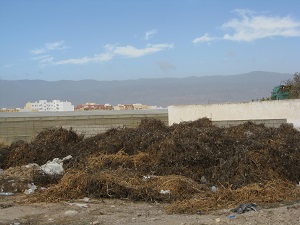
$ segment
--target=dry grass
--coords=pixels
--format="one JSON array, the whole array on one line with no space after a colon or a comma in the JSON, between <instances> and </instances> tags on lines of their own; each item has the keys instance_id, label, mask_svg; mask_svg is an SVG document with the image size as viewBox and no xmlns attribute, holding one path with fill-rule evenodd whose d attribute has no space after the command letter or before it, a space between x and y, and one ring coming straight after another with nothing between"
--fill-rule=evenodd
<instances>
[{"instance_id":1,"label":"dry grass","mask_svg":"<svg viewBox=\"0 0 300 225\"><path fill-rule=\"evenodd\" d=\"M245 202L274 202L299 199L299 189L296 185L300 179L300 132L288 125L283 125L279 128L268 128L263 125L257 125L250 123L228 128L220 128L213 126L209 120L204 118L193 122L182 123L167 127L160 121L149 119L143 120L138 128L112 129L105 133L86 139L75 134L72 130L56 129L50 129L41 133L30 143L21 143L13 144L7 148L9 152L6 162L6 166L23 165L29 163L43 164L47 161L57 157L61 158L71 154L74 158L64 163L65 173L61 179L55 179L45 176L36 176L33 180L50 186L47 190L36 194L32 200L54 202L85 197L102 198L125 198L133 200L158 201L172 203L167 209L169 213L192 213L200 211L206 212L212 210L231 207ZM212 185L217 186L217 192L210 191ZM205 183L199 182L204 175L206 179Z\"/></svg>"}]
</instances>

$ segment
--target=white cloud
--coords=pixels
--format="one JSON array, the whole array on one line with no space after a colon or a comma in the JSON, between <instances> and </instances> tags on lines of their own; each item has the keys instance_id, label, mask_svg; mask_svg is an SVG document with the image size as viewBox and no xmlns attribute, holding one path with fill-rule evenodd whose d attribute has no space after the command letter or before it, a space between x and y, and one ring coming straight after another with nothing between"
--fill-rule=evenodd
<instances>
[{"instance_id":1,"label":"white cloud","mask_svg":"<svg viewBox=\"0 0 300 225\"><path fill-rule=\"evenodd\" d=\"M93 60L91 59L93 58L88 57L85 57L81 58L76 58L64 60L59 61L55 62L53 63L57 65L72 64L85 64Z\"/></svg>"},{"instance_id":2,"label":"white cloud","mask_svg":"<svg viewBox=\"0 0 300 225\"><path fill-rule=\"evenodd\" d=\"M36 60L41 60L45 58L51 57L51 55L42 55L34 57L31 59Z\"/></svg>"},{"instance_id":3,"label":"white cloud","mask_svg":"<svg viewBox=\"0 0 300 225\"><path fill-rule=\"evenodd\" d=\"M112 54L114 53L107 52L106 53L98 54L100 55L95 55L94 58L95 62L97 62L108 61L112 59L114 55Z\"/></svg>"},{"instance_id":4,"label":"white cloud","mask_svg":"<svg viewBox=\"0 0 300 225\"><path fill-rule=\"evenodd\" d=\"M45 48L49 50L59 50L67 48L68 47L64 45L64 41L57 41L59 42L47 43L45 44Z\"/></svg>"},{"instance_id":5,"label":"white cloud","mask_svg":"<svg viewBox=\"0 0 300 225\"><path fill-rule=\"evenodd\" d=\"M171 44L156 44L154 45L148 44L145 48L139 49L130 45L124 46L123 47L121 46L114 47L112 50L114 54L119 55L130 57L140 57L149 54L161 51L169 48L173 48L173 45Z\"/></svg>"},{"instance_id":6,"label":"white cloud","mask_svg":"<svg viewBox=\"0 0 300 225\"><path fill-rule=\"evenodd\" d=\"M69 59L54 62L52 63L57 65L72 64L86 64L92 62L101 62L108 61L112 59L116 56L123 56L135 58L136 57L141 57L145 55L154 53L170 48L174 47L173 46L172 44L164 44L148 45L144 48L139 49L133 46L129 45L126 46L110 45L109 44L104 46L106 52L90 57L75 58Z\"/></svg>"},{"instance_id":7,"label":"white cloud","mask_svg":"<svg viewBox=\"0 0 300 225\"><path fill-rule=\"evenodd\" d=\"M50 63L55 59L50 55L41 55L33 58L32 59L37 61L42 64L46 64Z\"/></svg>"},{"instance_id":8,"label":"white cloud","mask_svg":"<svg viewBox=\"0 0 300 225\"><path fill-rule=\"evenodd\" d=\"M145 35L144 39L147 40L151 39L156 33L157 35L157 30L153 29L154 30L147 31Z\"/></svg>"},{"instance_id":9,"label":"white cloud","mask_svg":"<svg viewBox=\"0 0 300 225\"><path fill-rule=\"evenodd\" d=\"M210 37L208 33L201 37L196 38L192 41L194 44L198 43L209 42L222 39L224 40L239 41L247 41L245 42L253 41L259 39L277 37L293 37L300 36L300 22L295 20L288 16L284 17L280 17L270 16L262 13L258 14L253 11L242 9L238 9L233 11L238 14L239 18L234 18L229 21L225 23L221 26L223 30L228 30L229 32L224 34L223 37Z\"/></svg>"},{"instance_id":10,"label":"white cloud","mask_svg":"<svg viewBox=\"0 0 300 225\"><path fill-rule=\"evenodd\" d=\"M30 53L35 54L35 55L38 54L42 54L46 52L48 50L41 48L39 49L35 49L30 51Z\"/></svg>"},{"instance_id":11,"label":"white cloud","mask_svg":"<svg viewBox=\"0 0 300 225\"><path fill-rule=\"evenodd\" d=\"M35 54L33 55L43 54L53 50L60 50L68 48L66 47L68 46L64 45L64 41L62 40L63 41L59 41L51 43L46 43L45 42L44 47L35 49L30 51L30 53Z\"/></svg>"},{"instance_id":12,"label":"white cloud","mask_svg":"<svg viewBox=\"0 0 300 225\"><path fill-rule=\"evenodd\" d=\"M192 41L194 44L206 42L210 42L218 38L213 37L210 37L208 33L204 33L206 34L200 37L196 38Z\"/></svg>"},{"instance_id":13,"label":"white cloud","mask_svg":"<svg viewBox=\"0 0 300 225\"><path fill-rule=\"evenodd\" d=\"M113 54L108 53L104 53L102 54L96 55L92 57L72 58L74 59L61 60L53 63L57 65L72 64L86 64L92 62L99 62L108 61L112 59L113 58Z\"/></svg>"},{"instance_id":14,"label":"white cloud","mask_svg":"<svg viewBox=\"0 0 300 225\"><path fill-rule=\"evenodd\" d=\"M276 17L261 15L256 15L253 12L245 10L235 10L239 14L241 18L237 18L233 19L226 23L222 25L222 28L232 30L232 34L225 34L222 38L226 40L241 41L252 41L258 39L280 36L283 37L287 37L300 36L300 22L298 22L289 17Z\"/></svg>"}]
</instances>

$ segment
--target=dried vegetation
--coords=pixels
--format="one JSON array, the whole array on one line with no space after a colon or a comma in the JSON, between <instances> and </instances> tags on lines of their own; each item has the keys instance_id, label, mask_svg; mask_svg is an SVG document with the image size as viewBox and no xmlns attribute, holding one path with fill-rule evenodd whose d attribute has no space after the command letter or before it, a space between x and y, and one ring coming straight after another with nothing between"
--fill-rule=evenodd
<instances>
[{"instance_id":1,"label":"dried vegetation","mask_svg":"<svg viewBox=\"0 0 300 225\"><path fill-rule=\"evenodd\" d=\"M168 127L160 121L151 119L143 119L137 128L112 129L106 132L90 138L85 138L72 131L59 128L48 129L42 132L30 143L15 143L7 147L3 151L7 152L5 160L2 160L2 168L17 167L32 163L41 165L54 158L62 158L68 155L73 155L72 159L64 163L65 172L62 178L55 178L38 173L34 173L33 182L45 185L49 188L32 196L33 201L49 201L54 202L85 197L104 198L127 198L133 200L168 202L167 211L171 213L188 213L203 212L223 208L229 208L245 202L274 202L300 199L300 188L296 186L300 179L300 132L294 129L291 125L285 124L278 128L270 128L248 122L242 125L228 128L221 128L214 126L208 119L204 118L193 122L185 122ZM211 186L216 186L218 191L211 191Z\"/></svg>"}]
</instances>

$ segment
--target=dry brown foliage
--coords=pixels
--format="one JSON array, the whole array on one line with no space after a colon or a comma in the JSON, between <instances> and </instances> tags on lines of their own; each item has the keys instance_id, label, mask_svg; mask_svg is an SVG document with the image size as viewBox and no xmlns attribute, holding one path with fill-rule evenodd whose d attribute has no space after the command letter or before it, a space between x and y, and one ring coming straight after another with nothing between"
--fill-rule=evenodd
<instances>
[{"instance_id":1,"label":"dry brown foliage","mask_svg":"<svg viewBox=\"0 0 300 225\"><path fill-rule=\"evenodd\" d=\"M54 158L62 158L68 155L73 155L72 159L64 163L65 173L60 180L45 176L37 175L35 180L50 187L45 191L38 193L34 196L36 201L56 201L73 199L85 197L106 198L125 198L133 200L172 202L167 211L176 213L205 211L235 206L240 203L251 202L273 202L294 199L299 199L299 189L296 185L300 180L300 132L294 129L291 125L285 124L278 128L270 128L248 122L242 125L228 128L220 128L212 125L211 121L205 118L192 122L185 122L168 127L160 121L145 118L137 128L112 129L102 134L89 138L83 138L72 131L59 128L46 130L41 133L30 143L15 143L8 147L9 152L3 168L24 165L28 163L37 163L41 165ZM217 192L211 192L211 186L217 186Z\"/></svg>"}]
</instances>

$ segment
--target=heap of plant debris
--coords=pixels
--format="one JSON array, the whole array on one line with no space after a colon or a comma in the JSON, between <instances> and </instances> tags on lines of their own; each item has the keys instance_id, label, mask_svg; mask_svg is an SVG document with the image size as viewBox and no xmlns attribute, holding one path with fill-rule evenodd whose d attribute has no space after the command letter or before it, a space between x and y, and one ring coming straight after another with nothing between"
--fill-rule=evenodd
<instances>
[{"instance_id":1,"label":"heap of plant debris","mask_svg":"<svg viewBox=\"0 0 300 225\"><path fill-rule=\"evenodd\" d=\"M34 163L41 165L54 158L62 158L72 154L72 158L64 163L65 172L60 180L53 179L49 176L43 176L43 185L50 185L47 190L37 193L34 197L35 201L56 201L74 199L83 197L110 198L128 198L133 200L156 201L168 202L172 203L168 208L168 212L188 212L207 211L220 208L224 208L241 203L250 201L261 202L271 202L300 199L300 188L296 186L300 179L300 132L288 124L284 124L277 128L271 128L249 122L234 127L222 128L213 125L209 119L204 118L191 122L185 122L168 126L159 120L144 118L137 128L131 128L113 129L89 138L85 138L71 130L67 130L60 128L49 129L42 132L30 143L13 144L7 147L8 153L2 167L6 168ZM211 190L212 185L216 187L216 191Z\"/></svg>"}]
</instances>

